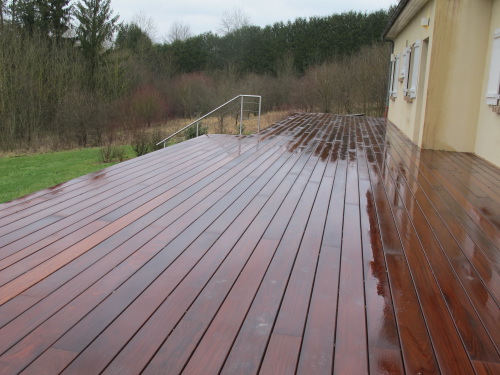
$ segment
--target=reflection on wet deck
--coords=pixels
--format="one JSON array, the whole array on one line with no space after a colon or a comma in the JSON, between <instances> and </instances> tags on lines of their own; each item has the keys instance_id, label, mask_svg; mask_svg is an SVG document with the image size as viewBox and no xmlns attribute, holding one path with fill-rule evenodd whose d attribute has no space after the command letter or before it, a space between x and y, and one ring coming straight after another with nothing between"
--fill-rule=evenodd
<instances>
[{"instance_id":1,"label":"reflection on wet deck","mask_svg":"<svg viewBox=\"0 0 500 375\"><path fill-rule=\"evenodd\" d=\"M500 171L473 155L419 150L392 125L382 119L316 114L295 114L257 136L203 136L0 206L0 374L139 374L257 374L404 374L500 374L500 250Z\"/></svg>"}]
</instances>

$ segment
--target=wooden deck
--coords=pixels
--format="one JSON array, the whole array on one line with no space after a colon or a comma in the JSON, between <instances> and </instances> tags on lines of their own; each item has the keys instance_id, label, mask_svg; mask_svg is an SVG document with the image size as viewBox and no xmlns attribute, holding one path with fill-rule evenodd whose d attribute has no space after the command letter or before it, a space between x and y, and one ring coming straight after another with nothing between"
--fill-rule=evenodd
<instances>
[{"instance_id":1,"label":"wooden deck","mask_svg":"<svg viewBox=\"0 0 500 375\"><path fill-rule=\"evenodd\" d=\"M391 124L382 119L316 114L295 114L257 136L204 136L108 168L0 206L0 374L294 374L500 374L500 170L469 154L418 150Z\"/></svg>"}]
</instances>

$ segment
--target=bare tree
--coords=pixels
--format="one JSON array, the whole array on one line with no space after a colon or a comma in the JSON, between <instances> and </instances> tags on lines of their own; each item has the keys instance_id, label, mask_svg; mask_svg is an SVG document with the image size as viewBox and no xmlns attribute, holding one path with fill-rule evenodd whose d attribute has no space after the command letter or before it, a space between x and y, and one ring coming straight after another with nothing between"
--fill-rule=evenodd
<instances>
[{"instance_id":1,"label":"bare tree","mask_svg":"<svg viewBox=\"0 0 500 375\"><path fill-rule=\"evenodd\" d=\"M310 69L308 73L311 77L314 83L313 87L315 92L316 102L321 111L327 113L331 113L333 109L336 87L339 75L340 64L336 63L324 63Z\"/></svg>"},{"instance_id":2,"label":"bare tree","mask_svg":"<svg viewBox=\"0 0 500 375\"><path fill-rule=\"evenodd\" d=\"M250 18L247 13L246 14L241 7L237 7L230 11L229 10L223 11L222 17L220 21L218 32L225 35L246 26L250 26Z\"/></svg>"},{"instance_id":3,"label":"bare tree","mask_svg":"<svg viewBox=\"0 0 500 375\"><path fill-rule=\"evenodd\" d=\"M176 41L182 41L187 39L191 37L192 33L189 25L177 21L172 24L166 37L166 40L170 43L172 43Z\"/></svg>"},{"instance_id":4,"label":"bare tree","mask_svg":"<svg viewBox=\"0 0 500 375\"><path fill-rule=\"evenodd\" d=\"M136 25L153 41L154 41L157 35L157 26L154 20L146 15L143 11L136 13L133 18L131 23L135 24Z\"/></svg>"},{"instance_id":5,"label":"bare tree","mask_svg":"<svg viewBox=\"0 0 500 375\"><path fill-rule=\"evenodd\" d=\"M281 58L277 60L276 65L276 71L277 79L274 80L274 98L278 107L282 107L289 104L291 95L293 91L293 87L295 83L296 76L296 72L293 53L291 51L287 51Z\"/></svg>"}]
</instances>

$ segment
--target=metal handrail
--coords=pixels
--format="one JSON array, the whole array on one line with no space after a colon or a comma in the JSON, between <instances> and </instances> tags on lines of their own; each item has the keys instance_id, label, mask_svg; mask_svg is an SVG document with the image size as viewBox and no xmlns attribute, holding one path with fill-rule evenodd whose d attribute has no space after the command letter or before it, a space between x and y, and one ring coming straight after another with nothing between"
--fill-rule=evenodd
<instances>
[{"instance_id":1,"label":"metal handrail","mask_svg":"<svg viewBox=\"0 0 500 375\"><path fill-rule=\"evenodd\" d=\"M222 108L228 104L240 98L241 98L240 117L240 136L242 133L243 110L244 102L244 97L253 97L259 99L258 116L258 132L260 132L261 103L262 99L260 95L247 95L241 94L228 101L220 106L194 121L184 127L156 144L156 145L160 145L162 142L164 148L166 145L166 141L185 130L196 123L197 125L197 137L199 133L199 121L200 121L209 116L218 110Z\"/></svg>"}]
</instances>

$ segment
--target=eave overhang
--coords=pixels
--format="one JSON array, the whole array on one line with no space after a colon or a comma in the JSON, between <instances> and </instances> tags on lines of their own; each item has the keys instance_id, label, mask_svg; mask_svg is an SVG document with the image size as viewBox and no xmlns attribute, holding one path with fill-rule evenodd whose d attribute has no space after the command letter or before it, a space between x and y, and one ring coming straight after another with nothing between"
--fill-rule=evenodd
<instances>
[{"instance_id":1,"label":"eave overhang","mask_svg":"<svg viewBox=\"0 0 500 375\"><path fill-rule=\"evenodd\" d=\"M405 27L415 16L421 9L429 0L401 0L399 3L382 35L383 39L393 40Z\"/></svg>"}]
</instances>

